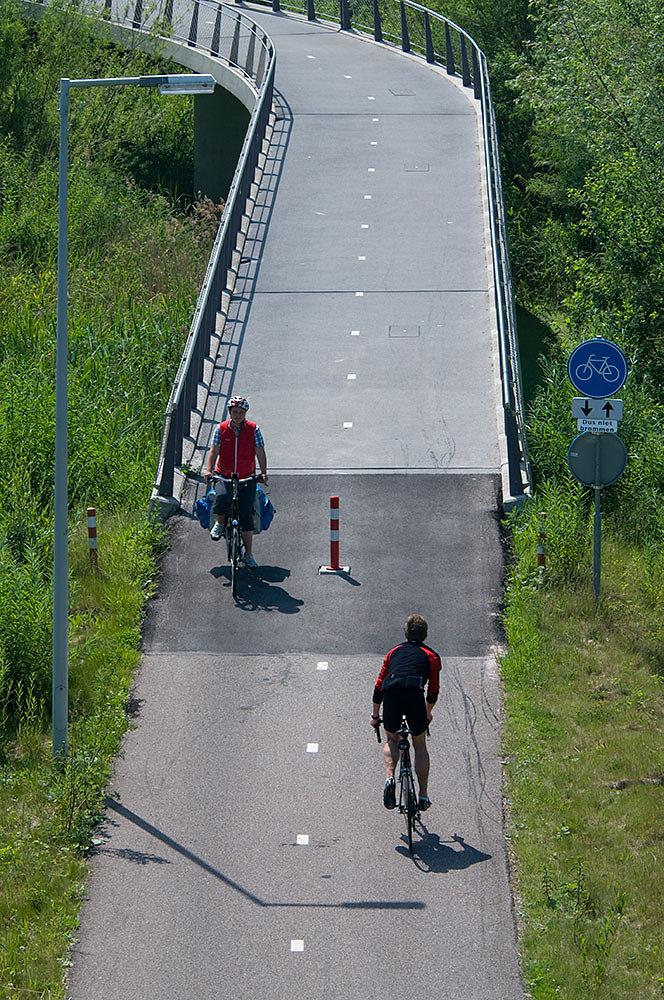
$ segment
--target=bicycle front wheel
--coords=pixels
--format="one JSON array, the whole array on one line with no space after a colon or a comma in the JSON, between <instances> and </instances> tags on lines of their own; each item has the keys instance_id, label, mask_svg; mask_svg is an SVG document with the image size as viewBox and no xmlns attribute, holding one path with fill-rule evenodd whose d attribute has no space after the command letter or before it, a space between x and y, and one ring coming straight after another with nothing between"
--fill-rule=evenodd
<instances>
[{"instance_id":1,"label":"bicycle front wheel","mask_svg":"<svg viewBox=\"0 0 664 1000\"><path fill-rule=\"evenodd\" d=\"M234 598L237 596L237 579L241 556L241 549L239 529L233 526L230 545L231 581L232 594Z\"/></svg>"}]
</instances>

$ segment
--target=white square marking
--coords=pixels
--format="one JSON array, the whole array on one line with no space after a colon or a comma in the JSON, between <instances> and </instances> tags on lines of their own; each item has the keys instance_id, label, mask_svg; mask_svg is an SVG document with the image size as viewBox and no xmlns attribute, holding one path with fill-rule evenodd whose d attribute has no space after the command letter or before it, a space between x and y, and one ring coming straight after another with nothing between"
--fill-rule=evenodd
<instances>
[{"instance_id":1,"label":"white square marking","mask_svg":"<svg viewBox=\"0 0 664 1000\"><path fill-rule=\"evenodd\" d=\"M304 952L304 940L292 939L290 948L291 952Z\"/></svg>"},{"instance_id":2,"label":"white square marking","mask_svg":"<svg viewBox=\"0 0 664 1000\"><path fill-rule=\"evenodd\" d=\"M317 665L317 669L320 670L327 670L328 668L328 661L318 661Z\"/></svg>"},{"instance_id":3,"label":"white square marking","mask_svg":"<svg viewBox=\"0 0 664 1000\"><path fill-rule=\"evenodd\" d=\"M296 844L300 846L305 846L309 845L309 835L305 834L298 834L296 838Z\"/></svg>"},{"instance_id":4,"label":"white square marking","mask_svg":"<svg viewBox=\"0 0 664 1000\"><path fill-rule=\"evenodd\" d=\"M308 743L306 752L309 753L316 753L318 752L319 744L317 743Z\"/></svg>"}]
</instances>

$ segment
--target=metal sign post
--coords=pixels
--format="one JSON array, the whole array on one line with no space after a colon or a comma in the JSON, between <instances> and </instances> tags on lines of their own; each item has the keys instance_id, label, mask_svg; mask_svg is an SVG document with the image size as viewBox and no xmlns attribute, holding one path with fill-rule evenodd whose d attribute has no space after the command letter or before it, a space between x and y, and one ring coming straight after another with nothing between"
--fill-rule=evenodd
<instances>
[{"instance_id":1,"label":"metal sign post","mask_svg":"<svg viewBox=\"0 0 664 1000\"><path fill-rule=\"evenodd\" d=\"M621 438L616 434L601 434L586 432L574 439L568 450L567 461L573 476L581 483L594 488L593 549L593 586L595 599L599 600L601 571L601 513L600 494L602 488L615 482L623 474L627 461L627 450Z\"/></svg>"}]
</instances>

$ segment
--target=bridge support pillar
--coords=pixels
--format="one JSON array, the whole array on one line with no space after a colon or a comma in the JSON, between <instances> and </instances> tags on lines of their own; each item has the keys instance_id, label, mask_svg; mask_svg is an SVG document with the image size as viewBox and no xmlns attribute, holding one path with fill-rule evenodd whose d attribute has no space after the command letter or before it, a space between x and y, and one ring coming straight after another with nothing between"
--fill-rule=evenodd
<instances>
[{"instance_id":1,"label":"bridge support pillar","mask_svg":"<svg viewBox=\"0 0 664 1000\"><path fill-rule=\"evenodd\" d=\"M248 126L250 115L246 107L228 91L217 85L213 94L194 98L194 190L210 198L216 203L227 196Z\"/></svg>"}]
</instances>

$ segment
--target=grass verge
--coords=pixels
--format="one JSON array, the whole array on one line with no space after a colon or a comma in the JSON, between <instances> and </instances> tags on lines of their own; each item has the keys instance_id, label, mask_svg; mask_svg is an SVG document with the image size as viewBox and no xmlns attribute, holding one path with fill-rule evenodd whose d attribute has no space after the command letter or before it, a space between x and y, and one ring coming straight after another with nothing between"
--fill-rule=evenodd
<instances>
[{"instance_id":1,"label":"grass verge","mask_svg":"<svg viewBox=\"0 0 664 1000\"><path fill-rule=\"evenodd\" d=\"M607 1000L652 1000L664 996L664 896L662 805L664 762L662 679L664 664L664 557L658 552L628 546L613 534L608 525L604 533L601 601L595 606L591 584L591 556L588 550L578 573L564 580L538 579L534 564L534 545L517 552L506 594L506 627L508 650L502 662L506 706L503 742L505 756L507 819L526 986L534 1000L586 1000L590 995Z\"/></svg>"},{"instance_id":2,"label":"grass verge","mask_svg":"<svg viewBox=\"0 0 664 1000\"><path fill-rule=\"evenodd\" d=\"M74 590L70 640L70 700L72 716L69 757L64 768L53 763L45 727L45 706L27 691L25 712L15 740L5 747L0 772L0 996L9 1000L40 997L59 1000L65 996L64 978L70 946L74 940L87 870L84 853L91 841L94 824L101 814L103 789L130 721L128 701L133 670L139 659L140 626L146 601L152 592L155 561L165 539L163 527L147 523L143 514L98 519L100 571L91 571L84 525L71 537L70 560Z\"/></svg>"}]
</instances>

